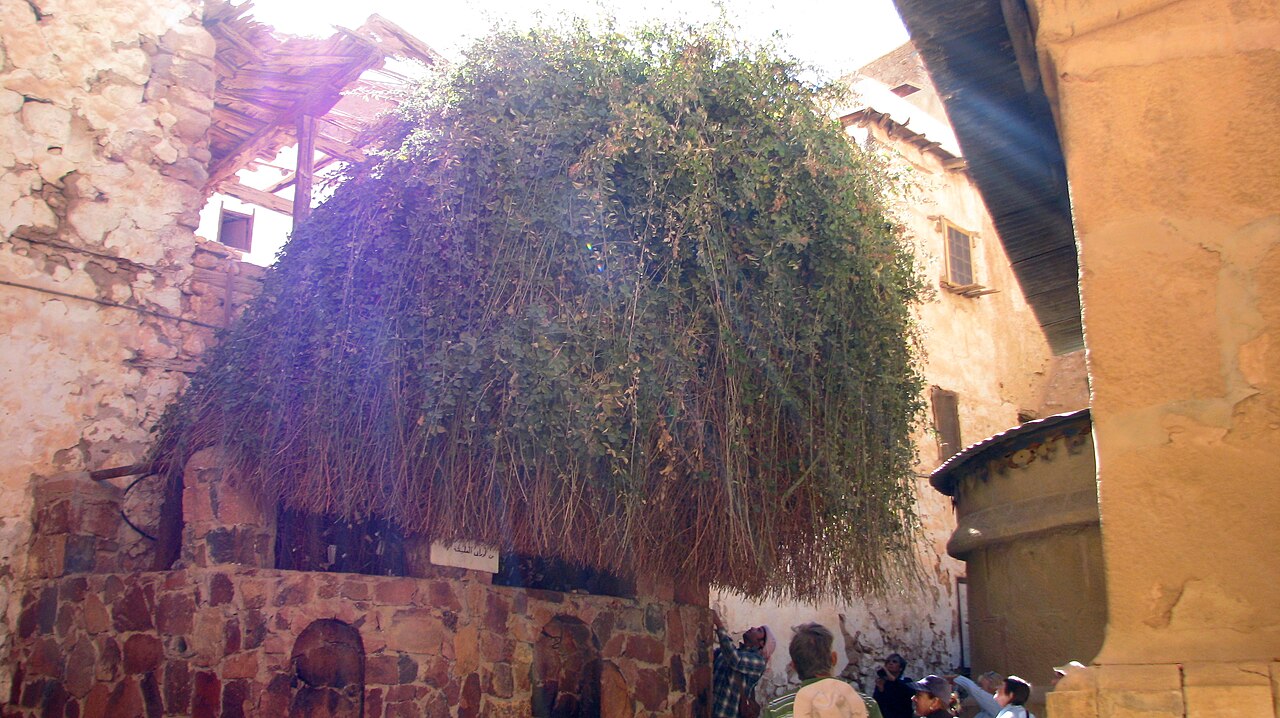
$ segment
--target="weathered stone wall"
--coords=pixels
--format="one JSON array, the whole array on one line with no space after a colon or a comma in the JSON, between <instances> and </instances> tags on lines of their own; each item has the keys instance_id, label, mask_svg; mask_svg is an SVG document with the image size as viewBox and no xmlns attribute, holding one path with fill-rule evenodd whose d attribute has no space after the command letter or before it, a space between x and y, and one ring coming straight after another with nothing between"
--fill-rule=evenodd
<instances>
[{"instance_id":1,"label":"weathered stone wall","mask_svg":"<svg viewBox=\"0 0 1280 718\"><path fill-rule=\"evenodd\" d=\"M630 717L692 716L711 681L707 655L707 609L655 600L636 600L491 586L482 573L459 579L416 579L226 567L158 572L80 575L32 583L22 597L18 627L17 676L6 716L64 716L127 718L146 716L286 716L301 687L292 658L298 636L316 620L335 619L358 629L365 653L363 717L531 716L536 646L557 616L571 616L585 624L597 642L606 675L620 676L625 696L615 691L605 699Z\"/></svg>"},{"instance_id":2,"label":"weathered stone wall","mask_svg":"<svg viewBox=\"0 0 1280 718\"><path fill-rule=\"evenodd\" d=\"M0 333L7 337L0 358L0 428L7 448L0 470L0 599L11 610L0 626L0 650L7 646L16 611L10 593L27 570L33 488L60 472L130 465L143 457L150 428L226 318L225 300L242 300L257 273L210 246L199 250L193 233L203 199L214 76L214 41L201 25L201 4L195 1L0 0ZM121 529L118 552L135 566L150 565L150 544L130 529ZM143 483L125 504L137 524L149 526L157 503L143 496L151 487ZM229 289L215 279L229 275L242 279ZM0 668L0 688L7 682L7 666Z\"/></svg>"}]
</instances>

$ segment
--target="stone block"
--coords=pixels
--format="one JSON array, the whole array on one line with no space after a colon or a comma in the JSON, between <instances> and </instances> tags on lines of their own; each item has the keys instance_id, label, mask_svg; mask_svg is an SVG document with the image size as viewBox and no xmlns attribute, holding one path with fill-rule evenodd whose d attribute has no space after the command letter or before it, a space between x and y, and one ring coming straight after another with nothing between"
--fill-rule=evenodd
<instances>
[{"instance_id":1,"label":"stone block","mask_svg":"<svg viewBox=\"0 0 1280 718\"><path fill-rule=\"evenodd\" d=\"M622 655L641 662L660 665L665 663L665 652L663 643L659 640L650 636L638 635L628 636Z\"/></svg>"},{"instance_id":2,"label":"stone block","mask_svg":"<svg viewBox=\"0 0 1280 718\"><path fill-rule=\"evenodd\" d=\"M188 714L190 710L191 696L192 689L190 667L185 661L171 661L165 665L164 671L163 694L166 711L171 714Z\"/></svg>"},{"instance_id":3,"label":"stone block","mask_svg":"<svg viewBox=\"0 0 1280 718\"><path fill-rule=\"evenodd\" d=\"M188 656L195 665L202 667L211 667L216 665L224 656L226 618L217 609L202 609L195 614L192 631L188 639Z\"/></svg>"},{"instance_id":4,"label":"stone block","mask_svg":"<svg viewBox=\"0 0 1280 718\"><path fill-rule=\"evenodd\" d=\"M34 643L31 648L25 666L29 674L39 676L44 676L61 679L65 676L66 658L60 645L54 638L42 638Z\"/></svg>"},{"instance_id":5,"label":"stone block","mask_svg":"<svg viewBox=\"0 0 1280 718\"><path fill-rule=\"evenodd\" d=\"M106 708L111 692L110 686L103 684L98 684L93 687L82 703L83 707L83 712L82 714L84 718L106 718Z\"/></svg>"},{"instance_id":6,"label":"stone block","mask_svg":"<svg viewBox=\"0 0 1280 718\"><path fill-rule=\"evenodd\" d=\"M23 608L19 616L18 627L18 635L22 638L29 638L37 634L46 634L51 633L56 622L59 602L58 597L58 590L56 585L49 585L33 593L28 593L23 602Z\"/></svg>"},{"instance_id":7,"label":"stone block","mask_svg":"<svg viewBox=\"0 0 1280 718\"><path fill-rule=\"evenodd\" d=\"M338 594L347 599L354 601L362 601L369 600L372 596L372 592L368 583L364 580L357 578L348 578L341 583L338 589Z\"/></svg>"},{"instance_id":8,"label":"stone block","mask_svg":"<svg viewBox=\"0 0 1280 718\"><path fill-rule=\"evenodd\" d=\"M401 684L399 670L399 654L381 654L367 657L365 678L366 684L389 685L396 685Z\"/></svg>"},{"instance_id":9,"label":"stone block","mask_svg":"<svg viewBox=\"0 0 1280 718\"><path fill-rule=\"evenodd\" d=\"M1194 663L1184 664L1183 671L1185 681L1184 694L1188 718L1197 718L1215 715L1225 715L1239 711L1242 706L1270 705L1273 701L1270 671L1267 663L1258 662L1254 663Z\"/></svg>"},{"instance_id":10,"label":"stone block","mask_svg":"<svg viewBox=\"0 0 1280 718\"><path fill-rule=\"evenodd\" d=\"M461 610L461 604L458 599L452 583L444 580L435 580L429 582L426 586L428 605L444 610L455 611Z\"/></svg>"},{"instance_id":11,"label":"stone block","mask_svg":"<svg viewBox=\"0 0 1280 718\"><path fill-rule=\"evenodd\" d=\"M486 598L485 626L490 631L502 634L507 632L507 623L510 613L510 601L507 593L490 592Z\"/></svg>"},{"instance_id":12,"label":"stone block","mask_svg":"<svg viewBox=\"0 0 1280 718\"><path fill-rule=\"evenodd\" d=\"M235 587L230 577L224 573L215 573L210 577L209 594L209 605L216 606L230 604L234 598L235 594Z\"/></svg>"},{"instance_id":13,"label":"stone block","mask_svg":"<svg viewBox=\"0 0 1280 718\"><path fill-rule=\"evenodd\" d=\"M454 675L460 675L472 672L478 669L480 663L479 656L479 635L477 629L473 626L467 626L459 629L453 641L454 655Z\"/></svg>"},{"instance_id":14,"label":"stone block","mask_svg":"<svg viewBox=\"0 0 1280 718\"><path fill-rule=\"evenodd\" d=\"M254 652L241 652L228 656L225 660L222 667L222 675L224 679L252 679L257 677L259 669L259 655Z\"/></svg>"},{"instance_id":15,"label":"stone block","mask_svg":"<svg viewBox=\"0 0 1280 718\"><path fill-rule=\"evenodd\" d=\"M672 608L667 610L666 629L665 635L667 642L667 647L670 652L677 653L683 651L685 638L684 623L681 611L677 608Z\"/></svg>"},{"instance_id":16,"label":"stone block","mask_svg":"<svg viewBox=\"0 0 1280 718\"><path fill-rule=\"evenodd\" d=\"M143 674L140 681L140 685L145 711L145 715L149 717L153 716L160 717L164 711L164 705L160 686L155 672Z\"/></svg>"},{"instance_id":17,"label":"stone block","mask_svg":"<svg viewBox=\"0 0 1280 718\"><path fill-rule=\"evenodd\" d=\"M126 588L122 596L114 602L111 608L114 629L118 632L125 632L150 630L154 629L153 616L153 608L155 604L154 590L152 586L134 584Z\"/></svg>"},{"instance_id":18,"label":"stone block","mask_svg":"<svg viewBox=\"0 0 1280 718\"><path fill-rule=\"evenodd\" d=\"M158 670L164 658L164 650L162 642L156 637L150 634L138 633L130 636L125 642L123 656L124 670L126 674L135 674L148 673Z\"/></svg>"},{"instance_id":19,"label":"stone block","mask_svg":"<svg viewBox=\"0 0 1280 718\"><path fill-rule=\"evenodd\" d=\"M1183 678L1185 687L1256 686L1270 687L1270 664L1261 661L1241 663L1186 663L1182 665Z\"/></svg>"},{"instance_id":20,"label":"stone block","mask_svg":"<svg viewBox=\"0 0 1280 718\"><path fill-rule=\"evenodd\" d=\"M203 538L205 551L193 551L193 559L198 559L203 555L205 565L219 565L236 564L246 566L266 567L273 564L274 536L258 527L245 525L228 528L213 528ZM193 540L199 541L199 536L191 536Z\"/></svg>"},{"instance_id":21,"label":"stone block","mask_svg":"<svg viewBox=\"0 0 1280 718\"><path fill-rule=\"evenodd\" d=\"M216 718L221 715L222 690L221 681L217 675L212 672L202 671L195 674L192 705L192 718Z\"/></svg>"},{"instance_id":22,"label":"stone block","mask_svg":"<svg viewBox=\"0 0 1280 718\"><path fill-rule=\"evenodd\" d=\"M95 666L97 658L97 654L91 641L84 640L76 642L67 655L64 684L69 693L78 698L85 698L94 685L96 678Z\"/></svg>"},{"instance_id":23,"label":"stone block","mask_svg":"<svg viewBox=\"0 0 1280 718\"><path fill-rule=\"evenodd\" d=\"M96 644L99 658L95 666L96 678L99 682L113 683L118 678L122 655L119 643L114 637L105 636L97 639Z\"/></svg>"},{"instance_id":24,"label":"stone block","mask_svg":"<svg viewBox=\"0 0 1280 718\"><path fill-rule=\"evenodd\" d=\"M503 634L490 632L483 632L480 639L480 651L481 655L487 663L503 662L510 661L513 657L515 643Z\"/></svg>"},{"instance_id":25,"label":"stone block","mask_svg":"<svg viewBox=\"0 0 1280 718\"><path fill-rule=\"evenodd\" d=\"M614 664L606 662L602 668L600 694L602 718L633 718L635 710L635 704L626 681L622 674Z\"/></svg>"},{"instance_id":26,"label":"stone block","mask_svg":"<svg viewBox=\"0 0 1280 718\"><path fill-rule=\"evenodd\" d=\"M1155 664L1151 665L1101 665L1092 667L1092 671L1097 677L1097 686L1100 691L1114 692L1135 690L1139 687L1145 691L1180 691L1182 686L1182 675L1177 665L1169 664Z\"/></svg>"},{"instance_id":27,"label":"stone block","mask_svg":"<svg viewBox=\"0 0 1280 718\"><path fill-rule=\"evenodd\" d=\"M1183 695L1181 691L1158 691L1103 689L1098 692L1098 718L1185 718Z\"/></svg>"},{"instance_id":28,"label":"stone block","mask_svg":"<svg viewBox=\"0 0 1280 718\"><path fill-rule=\"evenodd\" d=\"M636 682L633 686L633 692L636 698L647 710L658 711L663 708L670 692L670 685L664 671L647 669L641 669L638 673Z\"/></svg>"},{"instance_id":29,"label":"stone block","mask_svg":"<svg viewBox=\"0 0 1280 718\"><path fill-rule=\"evenodd\" d=\"M389 578L378 581L374 586L375 599L378 603L386 605L407 606L412 604L418 588L418 581L408 578Z\"/></svg>"},{"instance_id":30,"label":"stone block","mask_svg":"<svg viewBox=\"0 0 1280 718\"><path fill-rule=\"evenodd\" d=\"M118 716L122 718L147 715L144 697L139 682L132 677L128 677L115 686L108 698L104 714L109 717Z\"/></svg>"},{"instance_id":31,"label":"stone block","mask_svg":"<svg viewBox=\"0 0 1280 718\"><path fill-rule=\"evenodd\" d=\"M214 56L216 49L216 43L211 34L200 25L187 25L179 24L160 37L159 42L160 47L170 52L186 57L206 61Z\"/></svg>"}]
</instances>

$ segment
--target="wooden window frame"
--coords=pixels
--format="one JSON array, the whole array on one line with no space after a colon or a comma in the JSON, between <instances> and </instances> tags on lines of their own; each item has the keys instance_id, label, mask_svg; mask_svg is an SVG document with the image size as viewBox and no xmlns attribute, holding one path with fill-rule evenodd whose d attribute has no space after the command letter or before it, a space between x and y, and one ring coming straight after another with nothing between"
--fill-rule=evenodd
<instances>
[{"instance_id":1,"label":"wooden window frame","mask_svg":"<svg viewBox=\"0 0 1280 718\"><path fill-rule=\"evenodd\" d=\"M256 212L252 211L248 213L227 209L224 202L220 209L218 228L218 242L232 248L246 253L251 252L253 237L254 220ZM246 226L244 246L228 241L224 233L229 219L235 221L244 221Z\"/></svg>"},{"instance_id":2,"label":"wooden window frame","mask_svg":"<svg viewBox=\"0 0 1280 718\"><path fill-rule=\"evenodd\" d=\"M958 393L934 385L930 391L930 400L933 416L933 423L938 446L938 460L944 461L963 449L959 412Z\"/></svg>"},{"instance_id":3,"label":"wooden window frame","mask_svg":"<svg viewBox=\"0 0 1280 718\"><path fill-rule=\"evenodd\" d=\"M946 278L949 283L958 287L967 287L977 284L973 248L976 237L976 233L969 231L950 221L943 220L942 229L944 244L945 268ZM967 265L966 270L969 276L957 276L957 270L953 263L953 233L963 236L964 260Z\"/></svg>"}]
</instances>

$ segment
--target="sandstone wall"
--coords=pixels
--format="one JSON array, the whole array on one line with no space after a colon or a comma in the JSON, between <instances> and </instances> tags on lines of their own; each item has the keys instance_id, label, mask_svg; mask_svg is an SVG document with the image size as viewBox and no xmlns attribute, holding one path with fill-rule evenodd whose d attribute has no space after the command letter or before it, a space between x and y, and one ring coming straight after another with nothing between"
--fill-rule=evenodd
<instances>
[{"instance_id":1,"label":"sandstone wall","mask_svg":"<svg viewBox=\"0 0 1280 718\"><path fill-rule=\"evenodd\" d=\"M212 106L214 41L201 25L200 4L192 0L137 2L86 0L0 0L0 332L6 339L0 358L0 432L6 439L0 477L0 603L11 607L7 621L0 623L0 651L7 646L18 603L9 596L26 569L33 487L58 472L129 465L143 458L149 429L227 316L224 302L243 298L245 284L214 288L210 278L242 274L233 257L198 249L193 232L203 200L209 117ZM118 549L140 566L149 563L149 542L123 528ZM145 526L149 518L141 508L156 502L134 501L135 520Z\"/></svg>"},{"instance_id":2,"label":"sandstone wall","mask_svg":"<svg viewBox=\"0 0 1280 718\"><path fill-rule=\"evenodd\" d=\"M1050 716L1200 716L1280 714L1280 564L1274 553L1280 542L1280 355L1275 346L1280 323L1280 209L1274 188L1280 185L1280 104L1280 7L1276 3L1223 0L1105 0L1097 2L1032 2L1041 70L1054 107L1071 186L1073 215L1080 249L1081 286L1091 379L1108 607L1107 637L1090 670L1067 677L1049 697Z\"/></svg>"}]
</instances>

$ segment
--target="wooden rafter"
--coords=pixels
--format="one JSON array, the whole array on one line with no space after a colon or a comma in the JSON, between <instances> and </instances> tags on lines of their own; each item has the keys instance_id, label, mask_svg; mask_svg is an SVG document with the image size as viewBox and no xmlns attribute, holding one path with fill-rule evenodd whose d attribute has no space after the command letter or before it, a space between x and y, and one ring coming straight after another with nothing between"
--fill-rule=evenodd
<instances>
[{"instance_id":1,"label":"wooden rafter","mask_svg":"<svg viewBox=\"0 0 1280 718\"><path fill-rule=\"evenodd\" d=\"M343 88L381 57L375 51L370 49L364 62L354 64L332 80L331 84L322 85L305 94L288 109L280 113L229 153L210 170L208 186L216 186L236 173L244 163L250 160L269 147L277 135L285 129L281 126L293 123L300 116L305 113L324 114L339 99L333 87Z\"/></svg>"},{"instance_id":2,"label":"wooden rafter","mask_svg":"<svg viewBox=\"0 0 1280 718\"><path fill-rule=\"evenodd\" d=\"M290 200L277 196L273 192L255 189L238 182L229 181L222 184L218 189L223 193L249 203L277 212L288 215L292 213L293 206Z\"/></svg>"},{"instance_id":3,"label":"wooden rafter","mask_svg":"<svg viewBox=\"0 0 1280 718\"><path fill-rule=\"evenodd\" d=\"M276 193L293 185L296 180L296 172L289 172L280 180L262 190L273 195ZM317 171L330 166L341 160L333 156L326 156L315 163L314 168Z\"/></svg>"},{"instance_id":4,"label":"wooden rafter","mask_svg":"<svg viewBox=\"0 0 1280 718\"><path fill-rule=\"evenodd\" d=\"M315 137L315 117L303 113L298 119L296 132L298 140L297 152L296 177L293 206L294 226L308 217L311 211L312 189L314 173Z\"/></svg>"}]
</instances>

